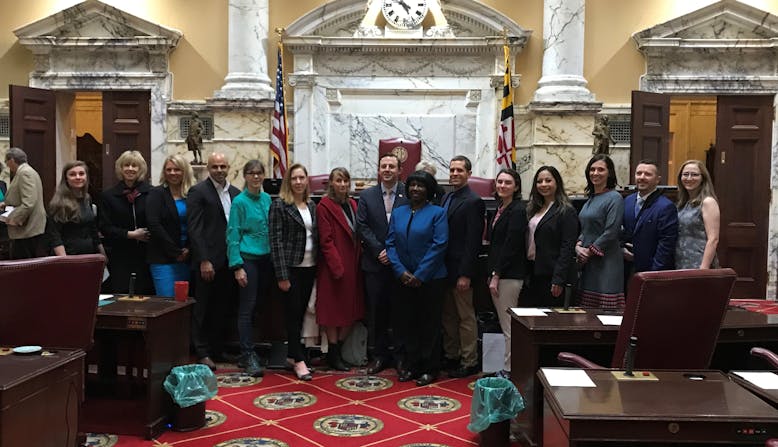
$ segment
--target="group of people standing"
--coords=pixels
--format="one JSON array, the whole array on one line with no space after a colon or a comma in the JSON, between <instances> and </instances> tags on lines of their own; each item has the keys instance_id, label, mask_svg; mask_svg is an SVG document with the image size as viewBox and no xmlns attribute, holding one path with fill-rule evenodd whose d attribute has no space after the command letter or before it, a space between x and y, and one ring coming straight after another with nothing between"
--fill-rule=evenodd
<instances>
[{"instance_id":1,"label":"group of people standing","mask_svg":"<svg viewBox=\"0 0 778 447\"><path fill-rule=\"evenodd\" d=\"M449 163L450 192L444 194L432 174L420 169L400 183L401 162L395 154L385 154L379 159L378 184L361 192L358 204L349 197L351 178L345 167L330 172L326 194L317 205L311 198L308 171L299 163L285 170L277 201L261 190L266 173L264 163L253 159L243 166L244 191L231 185L227 177L230 167L224 154L212 152L207 161L208 178L195 184L191 166L180 154L166 157L157 187L146 182L147 164L138 151L125 151L115 162L118 183L101 194L98 211L88 192L88 169L82 161L69 162L63 167L61 181L46 211L43 206L41 181L19 148L10 149L5 158L13 177L8 189L0 187L4 204L17 207L6 217L13 258L94 253L108 254L110 277L104 288L111 292L172 296L174 282L191 280L196 301L192 321L192 347L200 362L212 368L224 357L223 335L227 312L236 306L240 351L238 364L254 377L264 373L254 347L252 320L258 303L274 284L282 293L289 361L298 379L308 381L313 377L301 339L302 322L315 286L316 320L328 336L328 367L338 370L349 370L339 351L355 322L365 319L372 359L367 372L373 375L394 364L401 381L415 380L419 386L430 384L444 368L452 378L478 373L477 328L473 299L478 257L484 236L489 240L488 285L506 341L504 376L510 375L510 320L506 309L517 306L558 307L566 289L577 290L578 305L613 309L624 306L624 280L634 271L715 267L720 213L710 176L702 162L687 160L678 173L678 204L673 204L657 188L661 180L656 162L642 160L635 169L637 192L623 199L617 190L614 164L606 154L595 155L585 167L587 200L578 214L567 195L558 169L545 165L536 170L527 202L522 200L520 175L513 169L502 169L495 178L496 213L486 222L484 201L467 186L473 169L468 157L456 156Z\"/></svg>"}]
</instances>

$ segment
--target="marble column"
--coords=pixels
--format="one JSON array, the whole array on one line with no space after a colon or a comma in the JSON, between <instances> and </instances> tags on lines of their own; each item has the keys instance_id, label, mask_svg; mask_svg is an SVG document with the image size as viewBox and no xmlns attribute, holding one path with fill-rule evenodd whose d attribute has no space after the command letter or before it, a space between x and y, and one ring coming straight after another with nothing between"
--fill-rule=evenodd
<instances>
[{"instance_id":1,"label":"marble column","mask_svg":"<svg viewBox=\"0 0 778 447\"><path fill-rule=\"evenodd\" d=\"M228 63L228 74L221 89L214 92L214 97L220 99L265 99L274 97L274 90L271 85L267 68L267 48L269 19L268 10L268 0L229 0Z\"/></svg>"},{"instance_id":2,"label":"marble column","mask_svg":"<svg viewBox=\"0 0 778 447\"><path fill-rule=\"evenodd\" d=\"M583 76L584 30L585 16L585 0L544 0L544 27L543 31L544 49L542 68L542 76L538 83L539 87L534 94L533 103L586 103L595 101L593 94L587 89L587 82Z\"/></svg>"}]
</instances>

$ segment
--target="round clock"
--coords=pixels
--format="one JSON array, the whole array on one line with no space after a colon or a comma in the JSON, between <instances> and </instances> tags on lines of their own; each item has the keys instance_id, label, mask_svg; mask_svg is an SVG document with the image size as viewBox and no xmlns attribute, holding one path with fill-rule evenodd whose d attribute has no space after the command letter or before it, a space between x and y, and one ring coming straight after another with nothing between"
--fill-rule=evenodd
<instances>
[{"instance_id":1,"label":"round clock","mask_svg":"<svg viewBox=\"0 0 778 447\"><path fill-rule=\"evenodd\" d=\"M396 28L405 29L412 29L418 27L424 19L428 11L428 4L427 0L383 0L382 9L383 15L388 23Z\"/></svg>"}]
</instances>

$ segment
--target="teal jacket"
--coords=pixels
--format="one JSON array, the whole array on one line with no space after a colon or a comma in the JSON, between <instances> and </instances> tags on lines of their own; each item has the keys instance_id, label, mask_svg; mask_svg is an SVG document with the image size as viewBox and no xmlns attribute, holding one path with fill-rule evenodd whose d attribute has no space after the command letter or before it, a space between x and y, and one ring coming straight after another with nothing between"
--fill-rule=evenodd
<instances>
[{"instance_id":1,"label":"teal jacket","mask_svg":"<svg viewBox=\"0 0 778 447\"><path fill-rule=\"evenodd\" d=\"M234 269L242 267L244 260L270 254L269 229L268 215L272 199L269 194L262 192L257 195L251 194L248 190L244 190L232 201L229 221L226 232L228 258L229 268Z\"/></svg>"}]
</instances>

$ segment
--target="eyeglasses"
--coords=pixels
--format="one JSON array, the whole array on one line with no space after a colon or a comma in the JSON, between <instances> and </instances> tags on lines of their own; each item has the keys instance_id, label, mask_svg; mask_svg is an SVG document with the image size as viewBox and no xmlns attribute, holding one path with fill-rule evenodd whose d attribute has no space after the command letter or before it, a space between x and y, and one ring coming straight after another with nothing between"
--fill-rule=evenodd
<instances>
[{"instance_id":1,"label":"eyeglasses","mask_svg":"<svg viewBox=\"0 0 778 447\"><path fill-rule=\"evenodd\" d=\"M244 175L248 177L251 176L255 177L259 177L264 175L264 172L260 172L252 171L253 172L248 172L244 174Z\"/></svg>"},{"instance_id":2,"label":"eyeglasses","mask_svg":"<svg viewBox=\"0 0 778 447\"><path fill-rule=\"evenodd\" d=\"M701 174L700 173L688 172L687 172L680 174L681 178L696 178L701 176Z\"/></svg>"}]
</instances>

